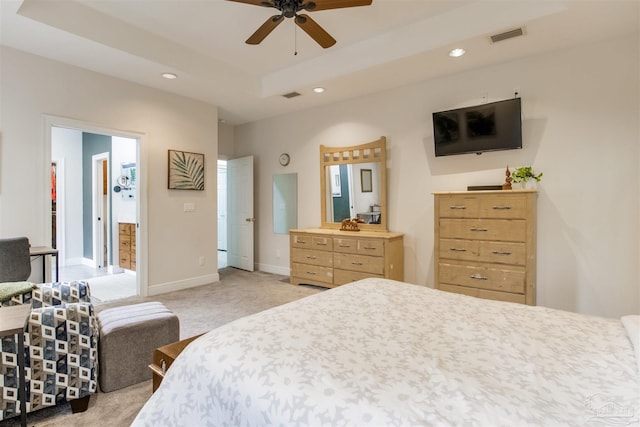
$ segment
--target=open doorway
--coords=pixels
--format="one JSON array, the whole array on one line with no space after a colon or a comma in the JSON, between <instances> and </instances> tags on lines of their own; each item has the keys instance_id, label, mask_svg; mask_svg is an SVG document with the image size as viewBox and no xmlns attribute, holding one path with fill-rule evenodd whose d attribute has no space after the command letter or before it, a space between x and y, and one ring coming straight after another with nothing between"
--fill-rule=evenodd
<instances>
[{"instance_id":1,"label":"open doorway","mask_svg":"<svg viewBox=\"0 0 640 427\"><path fill-rule=\"evenodd\" d=\"M55 216L52 210L52 239L59 251L60 281L88 280L94 298L102 302L140 294L140 289L136 266L138 215L137 191L139 139L123 137L76 128L59 127L54 125L51 129L51 162L55 167L56 179L52 181L52 198L55 193ZM122 245L126 240L127 264L120 262L123 254ZM123 173L127 173L127 185L119 185ZM121 236L122 224L127 224L128 236Z\"/></svg>"}]
</instances>

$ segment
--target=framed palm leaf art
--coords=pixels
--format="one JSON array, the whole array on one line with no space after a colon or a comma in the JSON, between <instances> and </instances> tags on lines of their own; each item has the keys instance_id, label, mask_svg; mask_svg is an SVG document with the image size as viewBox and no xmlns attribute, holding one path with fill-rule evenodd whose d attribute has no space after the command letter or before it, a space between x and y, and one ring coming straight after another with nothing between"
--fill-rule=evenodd
<instances>
[{"instance_id":1,"label":"framed palm leaf art","mask_svg":"<svg viewBox=\"0 0 640 427\"><path fill-rule=\"evenodd\" d=\"M204 174L205 170L204 163L204 154L187 152L175 150L168 150L168 189L191 190L204 190Z\"/></svg>"}]
</instances>

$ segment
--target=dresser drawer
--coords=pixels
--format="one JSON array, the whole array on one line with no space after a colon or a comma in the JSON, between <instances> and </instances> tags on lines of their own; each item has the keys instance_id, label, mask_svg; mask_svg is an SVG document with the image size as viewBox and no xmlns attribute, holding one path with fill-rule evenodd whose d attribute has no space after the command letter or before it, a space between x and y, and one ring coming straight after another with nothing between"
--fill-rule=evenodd
<instances>
[{"instance_id":1,"label":"dresser drawer","mask_svg":"<svg viewBox=\"0 0 640 427\"><path fill-rule=\"evenodd\" d=\"M314 249L318 250L333 251L333 242L332 238L328 237L314 236L308 235L304 235L291 234L291 246L298 248Z\"/></svg>"},{"instance_id":2,"label":"dresser drawer","mask_svg":"<svg viewBox=\"0 0 640 427\"><path fill-rule=\"evenodd\" d=\"M371 277L378 277L382 278L384 276L369 273L365 273L356 271L352 271L336 269L334 271L334 285L342 285L353 282L359 280Z\"/></svg>"},{"instance_id":3,"label":"dresser drawer","mask_svg":"<svg viewBox=\"0 0 640 427\"><path fill-rule=\"evenodd\" d=\"M497 242L488 242L482 241L478 243L478 255L476 260L483 262L521 266L526 266L526 247L525 243Z\"/></svg>"},{"instance_id":4,"label":"dresser drawer","mask_svg":"<svg viewBox=\"0 0 640 427\"><path fill-rule=\"evenodd\" d=\"M442 218L490 218L513 219L521 219L526 218L527 208L527 201L526 196L515 195L512 193L502 195L494 194L480 197L468 195L454 195L440 198L439 215Z\"/></svg>"},{"instance_id":5,"label":"dresser drawer","mask_svg":"<svg viewBox=\"0 0 640 427\"><path fill-rule=\"evenodd\" d=\"M495 195L490 195L483 198L479 205L478 217L483 218L521 219L526 219L527 205L526 196L518 196L509 195L507 196Z\"/></svg>"},{"instance_id":6,"label":"dresser drawer","mask_svg":"<svg viewBox=\"0 0 640 427\"><path fill-rule=\"evenodd\" d=\"M335 252L346 253L357 253L358 240L354 238L333 238L333 249Z\"/></svg>"},{"instance_id":7,"label":"dresser drawer","mask_svg":"<svg viewBox=\"0 0 640 427\"><path fill-rule=\"evenodd\" d=\"M291 276L295 276L300 278L307 279L312 283L319 281L324 282L331 284L333 283L333 269L329 267L324 267L315 265L298 263L294 262L292 265L292 269Z\"/></svg>"},{"instance_id":8,"label":"dresser drawer","mask_svg":"<svg viewBox=\"0 0 640 427\"><path fill-rule=\"evenodd\" d=\"M523 243L498 242L471 240L453 239L439 239L439 258L444 259L467 261L473 261L520 266L526 266L526 245Z\"/></svg>"},{"instance_id":9,"label":"dresser drawer","mask_svg":"<svg viewBox=\"0 0 640 427\"><path fill-rule=\"evenodd\" d=\"M294 249L291 253L292 261L296 263L309 264L326 267L333 267L333 253L325 251L320 251L308 249Z\"/></svg>"},{"instance_id":10,"label":"dresser drawer","mask_svg":"<svg viewBox=\"0 0 640 427\"><path fill-rule=\"evenodd\" d=\"M526 238L526 221L522 220L476 219L450 219L444 218L440 220L440 238L447 238L460 239L501 241L514 242L524 242Z\"/></svg>"},{"instance_id":11,"label":"dresser drawer","mask_svg":"<svg viewBox=\"0 0 640 427\"><path fill-rule=\"evenodd\" d=\"M439 239L439 257L444 259L459 260L477 260L479 247L480 242L472 240L450 239Z\"/></svg>"},{"instance_id":12,"label":"dresser drawer","mask_svg":"<svg viewBox=\"0 0 640 427\"><path fill-rule=\"evenodd\" d=\"M451 285L440 285L439 289L444 291L457 293L475 297L493 300L511 302L525 304L526 300L525 295L505 292L494 291Z\"/></svg>"},{"instance_id":13,"label":"dresser drawer","mask_svg":"<svg viewBox=\"0 0 640 427\"><path fill-rule=\"evenodd\" d=\"M134 224L128 223L119 223L119 234L128 236L131 235L132 231L132 225Z\"/></svg>"},{"instance_id":14,"label":"dresser drawer","mask_svg":"<svg viewBox=\"0 0 640 427\"><path fill-rule=\"evenodd\" d=\"M445 218L477 218L478 216L480 201L476 196L444 196L440 198L438 217Z\"/></svg>"},{"instance_id":15,"label":"dresser drawer","mask_svg":"<svg viewBox=\"0 0 640 427\"><path fill-rule=\"evenodd\" d=\"M130 236L119 235L119 245L120 251L124 251L129 252L131 249L131 240Z\"/></svg>"},{"instance_id":16,"label":"dresser drawer","mask_svg":"<svg viewBox=\"0 0 640 427\"><path fill-rule=\"evenodd\" d=\"M521 268L500 268L496 266L480 266L444 263L439 263L439 280L441 284L456 285L482 289L524 294L525 290L525 271Z\"/></svg>"},{"instance_id":17,"label":"dresser drawer","mask_svg":"<svg viewBox=\"0 0 640 427\"><path fill-rule=\"evenodd\" d=\"M129 253L120 253L119 258L119 265L120 267L130 269L131 261L131 259Z\"/></svg>"},{"instance_id":18,"label":"dresser drawer","mask_svg":"<svg viewBox=\"0 0 640 427\"><path fill-rule=\"evenodd\" d=\"M334 267L337 269L356 271L380 275L384 275L384 259L379 257L339 253L334 253Z\"/></svg>"},{"instance_id":19,"label":"dresser drawer","mask_svg":"<svg viewBox=\"0 0 640 427\"><path fill-rule=\"evenodd\" d=\"M344 253L348 253L365 255L376 256L384 256L384 241L382 240L369 239L339 238L334 238L333 247L335 252Z\"/></svg>"}]
</instances>

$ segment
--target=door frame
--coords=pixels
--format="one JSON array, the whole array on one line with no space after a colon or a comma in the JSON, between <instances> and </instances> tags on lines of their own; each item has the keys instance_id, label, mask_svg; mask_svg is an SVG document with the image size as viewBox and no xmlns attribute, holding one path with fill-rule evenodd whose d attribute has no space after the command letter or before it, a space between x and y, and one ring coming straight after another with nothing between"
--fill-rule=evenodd
<instances>
[{"instance_id":1,"label":"door frame","mask_svg":"<svg viewBox=\"0 0 640 427\"><path fill-rule=\"evenodd\" d=\"M106 209L105 209L103 197L104 185L103 183L104 161L107 165L107 176L111 165L108 152L96 154L92 156L92 216L93 250L93 257L95 268L108 268L111 272L111 267L110 262L112 250L111 243L111 222L110 217L111 209L109 196L106 199ZM104 260L103 247L107 245L107 260L106 265L101 265ZM106 243L103 229L104 225L100 224L106 224ZM105 219L105 213L107 214Z\"/></svg>"},{"instance_id":2,"label":"door frame","mask_svg":"<svg viewBox=\"0 0 640 427\"><path fill-rule=\"evenodd\" d=\"M137 247L136 254L136 270L137 294L142 297L148 296L148 195L147 188L148 154L149 138L147 133L120 129L85 121L49 115L43 115L44 151L43 162L46 171L50 170L51 165L52 127L66 128L93 133L114 136L119 136L136 140L137 175L136 198ZM51 237L50 192L44 192L48 195L44 199L44 219L45 241L51 241ZM50 188L50 174L46 172L44 179L45 188Z\"/></svg>"}]
</instances>

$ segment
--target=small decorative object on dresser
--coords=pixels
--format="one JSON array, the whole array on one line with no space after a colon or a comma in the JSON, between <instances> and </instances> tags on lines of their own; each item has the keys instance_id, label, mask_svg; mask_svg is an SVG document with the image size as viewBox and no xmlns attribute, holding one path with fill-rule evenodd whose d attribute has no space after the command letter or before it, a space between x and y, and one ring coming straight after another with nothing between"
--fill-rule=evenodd
<instances>
[{"instance_id":1,"label":"small decorative object on dresser","mask_svg":"<svg viewBox=\"0 0 640 427\"><path fill-rule=\"evenodd\" d=\"M435 193L435 225L434 248L435 285L437 289L490 299L535 305L536 301L536 192L529 190L515 192L497 191Z\"/></svg>"},{"instance_id":2,"label":"small decorative object on dresser","mask_svg":"<svg viewBox=\"0 0 640 427\"><path fill-rule=\"evenodd\" d=\"M541 181L543 173L535 174L531 166L524 166L522 167L516 168L512 174L512 179L514 184L519 184L518 189L536 189L536 183Z\"/></svg>"},{"instance_id":3,"label":"small decorative object on dresser","mask_svg":"<svg viewBox=\"0 0 640 427\"><path fill-rule=\"evenodd\" d=\"M507 166L505 174L506 176L505 182L502 186L502 189L505 190L511 190L512 188L511 181L512 183L511 173L508 166Z\"/></svg>"},{"instance_id":4,"label":"small decorative object on dresser","mask_svg":"<svg viewBox=\"0 0 640 427\"><path fill-rule=\"evenodd\" d=\"M343 231L360 231L359 227L358 226L359 223L365 223L365 221L359 218L346 218L341 222L341 226L340 230Z\"/></svg>"}]
</instances>

